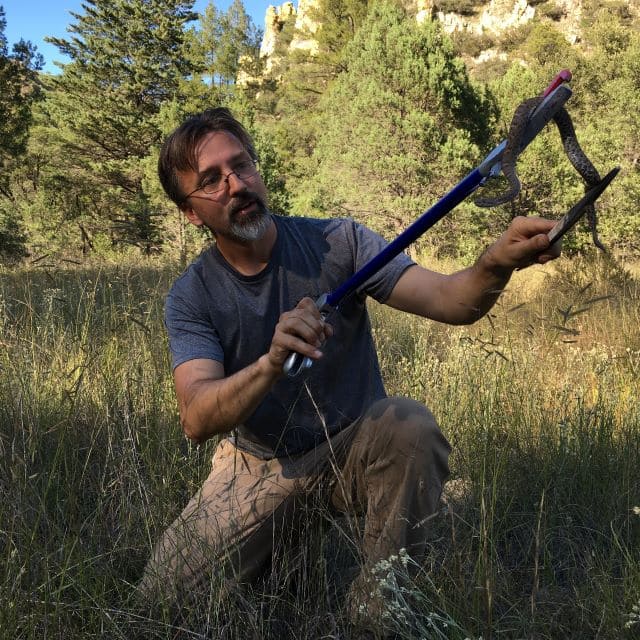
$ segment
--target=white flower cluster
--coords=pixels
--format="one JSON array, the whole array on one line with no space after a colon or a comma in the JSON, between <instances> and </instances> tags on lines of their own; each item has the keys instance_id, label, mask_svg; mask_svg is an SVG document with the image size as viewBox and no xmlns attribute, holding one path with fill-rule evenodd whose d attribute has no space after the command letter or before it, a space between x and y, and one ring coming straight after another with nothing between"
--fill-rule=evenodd
<instances>
[{"instance_id":1,"label":"white flower cluster","mask_svg":"<svg viewBox=\"0 0 640 640\"><path fill-rule=\"evenodd\" d=\"M372 572L374 579L369 595L372 600L384 603L383 620L407 623L408 604L405 598L405 589L398 584L397 573L401 566L405 571L410 559L406 549L402 548L397 555L392 555L388 559L379 561L374 567ZM359 614L368 615L367 606L364 602L359 608Z\"/></svg>"},{"instance_id":2,"label":"white flower cluster","mask_svg":"<svg viewBox=\"0 0 640 640\"><path fill-rule=\"evenodd\" d=\"M625 628L628 629L640 624L640 599L637 604L633 605L631 612L628 615L628 620L625 624Z\"/></svg>"},{"instance_id":3,"label":"white flower cluster","mask_svg":"<svg viewBox=\"0 0 640 640\"><path fill-rule=\"evenodd\" d=\"M411 588L412 582L409 578L408 566L416 563L403 547L399 553L377 563L373 570L373 589L370 593L371 598L385 603L382 617L386 625L399 631L409 625L418 637L441 640L449 639L451 630L462 631L455 621L445 614L433 611L433 604L422 590ZM363 611L361 606L361 613L366 613L366 604Z\"/></svg>"}]
</instances>

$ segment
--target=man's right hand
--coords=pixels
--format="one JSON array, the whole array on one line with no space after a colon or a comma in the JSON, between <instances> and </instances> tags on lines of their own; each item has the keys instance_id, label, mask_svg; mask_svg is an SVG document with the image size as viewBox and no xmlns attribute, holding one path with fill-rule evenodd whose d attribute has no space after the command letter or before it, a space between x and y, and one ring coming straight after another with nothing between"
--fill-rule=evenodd
<instances>
[{"instance_id":1,"label":"man's right hand","mask_svg":"<svg viewBox=\"0 0 640 640\"><path fill-rule=\"evenodd\" d=\"M269 363L275 370L282 372L285 361L292 351L316 360L322 357L321 345L333 334L332 326L324 321L314 301L308 297L304 297L295 308L281 315L275 329L274 334L267 357Z\"/></svg>"},{"instance_id":2,"label":"man's right hand","mask_svg":"<svg viewBox=\"0 0 640 640\"><path fill-rule=\"evenodd\" d=\"M324 341L332 335L332 329L322 318L313 300L305 297L294 309L282 314L277 325L268 351L255 362L227 377L221 362L205 359L190 360L180 365L174 370L174 378L180 409L181 422L186 436L201 443L213 435L227 432L250 416L274 384L283 374L283 365L289 353L294 351L314 359L320 358L322 354L319 348Z\"/></svg>"}]
</instances>

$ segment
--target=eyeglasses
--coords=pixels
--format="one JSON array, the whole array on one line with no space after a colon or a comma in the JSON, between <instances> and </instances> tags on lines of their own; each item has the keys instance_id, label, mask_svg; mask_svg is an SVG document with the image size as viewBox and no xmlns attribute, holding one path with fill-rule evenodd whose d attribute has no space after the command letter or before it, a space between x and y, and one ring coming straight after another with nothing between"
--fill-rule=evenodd
<instances>
[{"instance_id":1,"label":"eyeglasses","mask_svg":"<svg viewBox=\"0 0 640 640\"><path fill-rule=\"evenodd\" d=\"M207 195L215 195L220 193L225 190L229 183L229 179L231 175L235 175L239 180L244 181L249 179L258 174L259 169L255 161L248 159L239 161L231 171L225 174L221 173L212 173L206 176L198 187L184 197L182 201L185 201L198 191L202 191Z\"/></svg>"}]
</instances>

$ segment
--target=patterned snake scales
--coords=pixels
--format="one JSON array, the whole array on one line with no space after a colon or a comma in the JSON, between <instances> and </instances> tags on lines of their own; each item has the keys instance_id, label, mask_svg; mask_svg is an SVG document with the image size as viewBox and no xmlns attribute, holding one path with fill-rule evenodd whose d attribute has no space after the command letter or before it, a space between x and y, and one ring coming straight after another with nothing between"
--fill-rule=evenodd
<instances>
[{"instance_id":1,"label":"patterned snake scales","mask_svg":"<svg viewBox=\"0 0 640 640\"><path fill-rule=\"evenodd\" d=\"M542 101L543 97L534 97L523 102L517 107L512 120L507 138L507 143L502 156L502 170L510 185L509 190L498 196L491 198L476 198L475 205L482 207L491 207L511 201L517 196L521 188L521 184L516 172L516 163L520 145L520 141L524 133L530 114ZM571 163L586 183L586 190L600 182L601 178L597 170L581 148L577 140L575 130L570 116L565 109L561 108L553 118L559 130L565 151ZM595 246L604 251L604 247L598 238L596 213L593 202L586 208L585 213Z\"/></svg>"}]
</instances>

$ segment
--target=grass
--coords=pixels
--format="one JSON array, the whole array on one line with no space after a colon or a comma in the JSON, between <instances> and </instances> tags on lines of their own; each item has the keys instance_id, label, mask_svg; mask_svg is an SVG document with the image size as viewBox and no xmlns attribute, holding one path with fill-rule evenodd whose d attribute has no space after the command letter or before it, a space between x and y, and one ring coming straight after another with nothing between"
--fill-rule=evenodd
<instances>
[{"instance_id":1,"label":"grass","mask_svg":"<svg viewBox=\"0 0 640 640\"><path fill-rule=\"evenodd\" d=\"M631 638L640 631L640 513L640 401L640 287L635 276L609 261L576 259L517 273L493 314L471 327L449 327L406 316L378 306L372 309L374 329L389 393L413 396L431 407L453 445L452 471L459 490L434 523L429 555L410 593L395 587L393 627L399 638L413 638L402 619L409 606L419 613L412 623L423 638ZM187 501L207 471L213 444L194 448L180 435L161 312L163 297L177 270L157 265L95 269L26 269L0 274L0 638L10 638L173 638L180 634L164 620L139 619L130 605L132 586L139 577L154 541ZM340 599L332 594L333 564L346 543L335 530L323 533L311 532L301 560L268 576L262 584L208 608L182 635L191 638L349 638Z\"/></svg>"}]
</instances>

